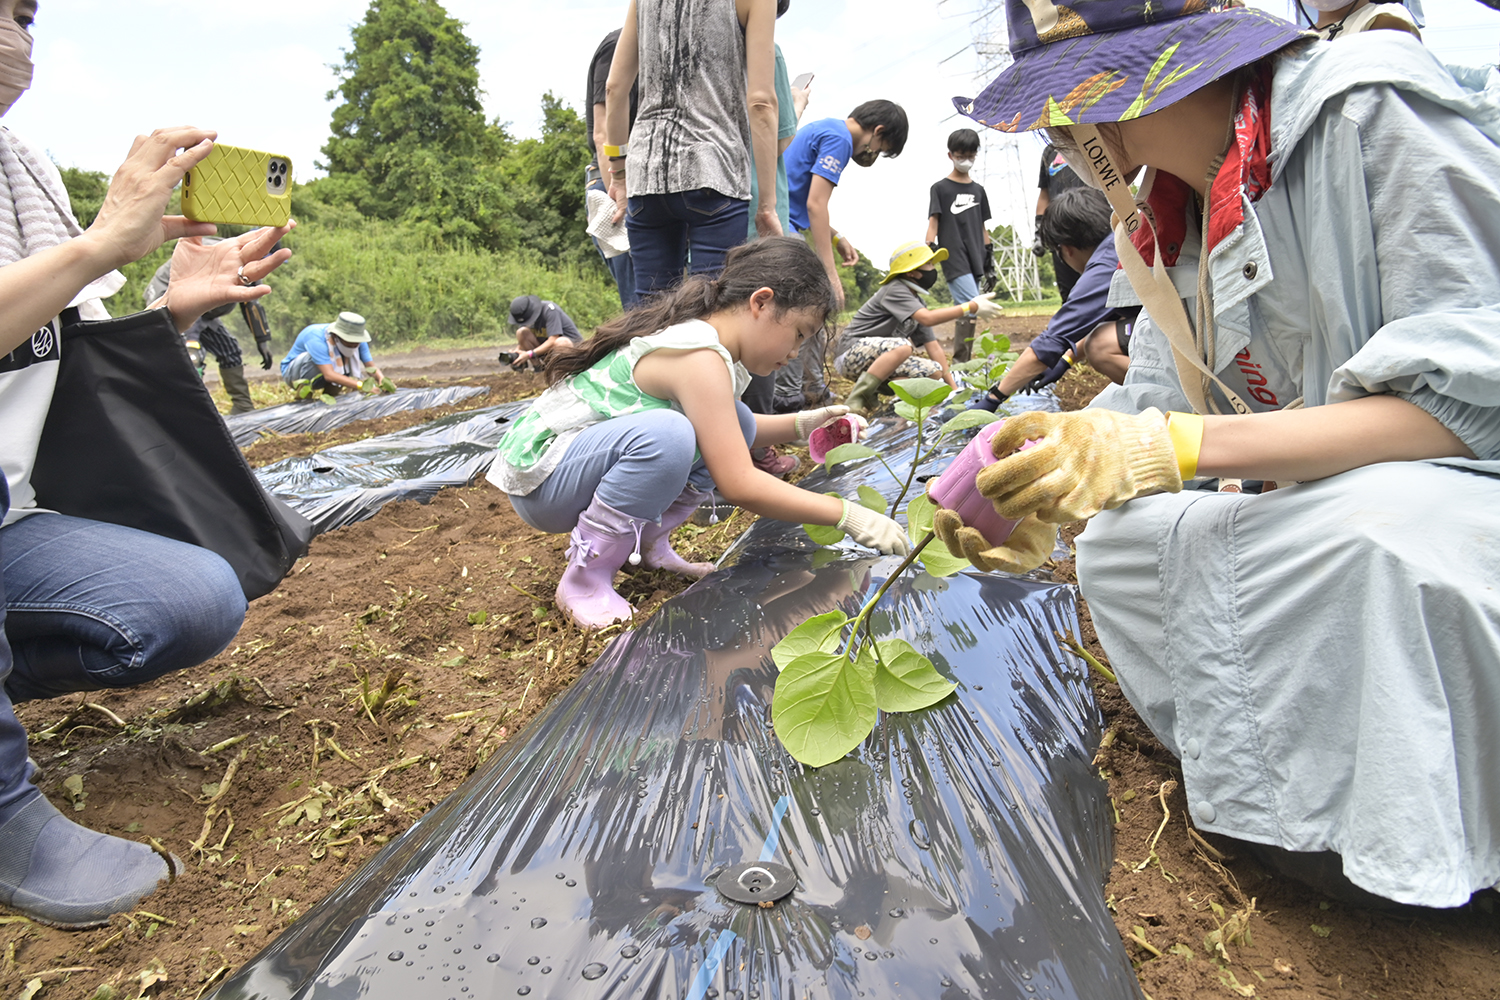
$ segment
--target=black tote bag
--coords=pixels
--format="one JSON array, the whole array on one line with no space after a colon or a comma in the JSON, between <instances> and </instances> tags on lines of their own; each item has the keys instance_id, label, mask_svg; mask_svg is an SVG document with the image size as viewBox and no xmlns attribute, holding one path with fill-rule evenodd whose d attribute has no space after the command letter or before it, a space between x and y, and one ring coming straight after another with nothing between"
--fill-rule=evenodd
<instances>
[{"instance_id":1,"label":"black tote bag","mask_svg":"<svg viewBox=\"0 0 1500 1000\"><path fill-rule=\"evenodd\" d=\"M104 321L80 321L72 309L63 316L61 368L32 477L39 506L66 514L130 527L207 548L223 557L234 569L248 600L270 593L308 547L314 525L263 489L232 439L194 367L168 311L160 309Z\"/></svg>"}]
</instances>

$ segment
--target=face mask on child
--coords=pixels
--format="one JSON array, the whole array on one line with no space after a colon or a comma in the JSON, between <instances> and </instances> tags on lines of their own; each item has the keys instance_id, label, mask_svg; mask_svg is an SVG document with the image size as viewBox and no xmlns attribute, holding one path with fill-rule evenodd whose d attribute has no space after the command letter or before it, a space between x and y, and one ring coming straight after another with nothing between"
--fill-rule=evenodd
<instances>
[{"instance_id":1,"label":"face mask on child","mask_svg":"<svg viewBox=\"0 0 1500 1000\"><path fill-rule=\"evenodd\" d=\"M934 269L918 271L914 282L925 290L929 290L933 288L937 279L937 272L935 268Z\"/></svg>"},{"instance_id":2,"label":"face mask on child","mask_svg":"<svg viewBox=\"0 0 1500 1000\"><path fill-rule=\"evenodd\" d=\"M969 174L976 162L972 159L960 159L954 161L954 166L958 173Z\"/></svg>"}]
</instances>

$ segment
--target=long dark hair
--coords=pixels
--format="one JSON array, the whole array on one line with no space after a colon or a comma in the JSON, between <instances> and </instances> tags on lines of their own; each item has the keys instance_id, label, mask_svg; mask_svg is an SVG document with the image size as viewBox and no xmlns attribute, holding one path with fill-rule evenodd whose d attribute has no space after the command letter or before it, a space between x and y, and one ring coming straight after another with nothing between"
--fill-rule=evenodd
<instances>
[{"instance_id":1,"label":"long dark hair","mask_svg":"<svg viewBox=\"0 0 1500 1000\"><path fill-rule=\"evenodd\" d=\"M577 348L547 352L546 373L549 384L587 369L634 338L650 335L685 321L704 318L716 312L746 303L757 290L766 286L774 291L773 307L778 318L790 309L820 309L820 324L834 305L832 287L820 261L805 241L790 236L759 239L731 250L719 275L712 279L705 275L688 276L681 285L655 295L641 305L598 327L593 337Z\"/></svg>"}]
</instances>

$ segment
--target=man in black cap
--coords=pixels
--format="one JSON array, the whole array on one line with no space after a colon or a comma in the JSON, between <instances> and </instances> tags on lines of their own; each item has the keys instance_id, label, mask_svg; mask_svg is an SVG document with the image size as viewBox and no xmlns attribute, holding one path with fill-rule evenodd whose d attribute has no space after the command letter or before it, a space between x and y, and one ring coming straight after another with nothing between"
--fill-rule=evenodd
<instances>
[{"instance_id":1,"label":"man in black cap","mask_svg":"<svg viewBox=\"0 0 1500 1000\"><path fill-rule=\"evenodd\" d=\"M517 327L516 337L520 351L515 352L505 351L499 352L499 360L519 371L524 366L540 371L541 365L532 360L549 352L563 340L576 345L582 343L583 338L573 320L554 302L541 299L534 294L514 298L510 305L510 322Z\"/></svg>"}]
</instances>

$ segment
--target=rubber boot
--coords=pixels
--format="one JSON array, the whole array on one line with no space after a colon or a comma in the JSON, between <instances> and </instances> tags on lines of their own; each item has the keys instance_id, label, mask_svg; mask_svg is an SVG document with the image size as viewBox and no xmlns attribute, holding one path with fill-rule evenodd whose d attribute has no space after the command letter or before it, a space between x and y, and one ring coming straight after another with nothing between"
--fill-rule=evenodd
<instances>
[{"instance_id":1,"label":"rubber boot","mask_svg":"<svg viewBox=\"0 0 1500 1000\"><path fill-rule=\"evenodd\" d=\"M709 498L710 493L688 486L661 516L659 524L647 524L641 533L641 552L644 565L649 568L658 568L700 580L717 568L710 562L689 562L673 550L670 543L671 532L689 519L701 503Z\"/></svg>"},{"instance_id":2,"label":"rubber boot","mask_svg":"<svg viewBox=\"0 0 1500 1000\"><path fill-rule=\"evenodd\" d=\"M974 316L966 315L958 318L955 322L955 342L953 358L954 362L965 362L971 359L973 339L976 327L976 320Z\"/></svg>"},{"instance_id":3,"label":"rubber boot","mask_svg":"<svg viewBox=\"0 0 1500 1000\"><path fill-rule=\"evenodd\" d=\"M235 366L219 365L219 373L221 382L232 403L230 415L252 412L255 408L249 389L243 366Z\"/></svg>"},{"instance_id":4,"label":"rubber boot","mask_svg":"<svg viewBox=\"0 0 1500 1000\"><path fill-rule=\"evenodd\" d=\"M614 574L628 562L639 565L643 529L651 522L633 517L611 507L595 497L582 514L571 534L567 552L569 561L556 590L556 604L578 625L588 628L601 628L615 622L630 619L635 610L613 589Z\"/></svg>"},{"instance_id":5,"label":"rubber boot","mask_svg":"<svg viewBox=\"0 0 1500 1000\"><path fill-rule=\"evenodd\" d=\"M41 923L72 930L107 925L112 914L131 911L142 898L182 871L181 861L172 855L160 855L144 844L98 833L73 823L33 787L31 796L0 825L0 902Z\"/></svg>"},{"instance_id":6,"label":"rubber boot","mask_svg":"<svg viewBox=\"0 0 1500 1000\"><path fill-rule=\"evenodd\" d=\"M845 405L849 406L851 410L862 415L869 414L879 405L878 394L883 381L867 372L861 374L845 401Z\"/></svg>"}]
</instances>

